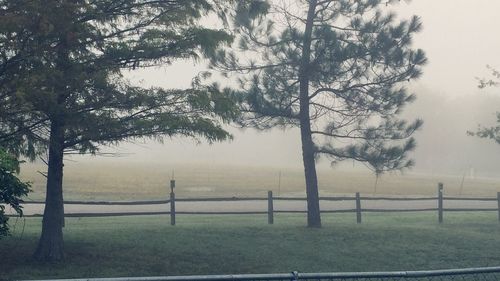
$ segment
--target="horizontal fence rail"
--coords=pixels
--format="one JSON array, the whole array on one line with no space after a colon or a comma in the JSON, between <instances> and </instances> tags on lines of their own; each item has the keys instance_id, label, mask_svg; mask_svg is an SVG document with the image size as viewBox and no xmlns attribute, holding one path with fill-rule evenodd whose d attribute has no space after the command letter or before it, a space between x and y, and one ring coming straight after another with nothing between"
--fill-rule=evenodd
<instances>
[{"instance_id":1,"label":"horizontal fence rail","mask_svg":"<svg viewBox=\"0 0 500 281\"><path fill-rule=\"evenodd\" d=\"M62 202L66 205L157 205L166 204L170 203L170 200L161 200L139 201L66 201ZM21 203L26 204L46 204L44 203L46 202L42 201L30 200L32 201L24 201Z\"/></svg>"},{"instance_id":2,"label":"horizontal fence rail","mask_svg":"<svg viewBox=\"0 0 500 281\"><path fill-rule=\"evenodd\" d=\"M470 198L464 197L466 198L456 197L443 197L444 200L451 200L468 201L497 201L497 198L488 198L480 197Z\"/></svg>"},{"instance_id":3,"label":"horizontal fence rail","mask_svg":"<svg viewBox=\"0 0 500 281\"><path fill-rule=\"evenodd\" d=\"M359 197L363 200L366 201L373 200L392 201L425 201L436 200L439 198L437 197Z\"/></svg>"},{"instance_id":4,"label":"horizontal fence rail","mask_svg":"<svg viewBox=\"0 0 500 281\"><path fill-rule=\"evenodd\" d=\"M299 201L303 202L308 200L304 197L274 196L272 191L269 191L267 197L217 197L195 198L176 198L174 191L175 185L175 181L171 181L171 191L168 199L164 200L129 201L63 201L67 205L134 206L161 205L170 205L166 210L154 211L123 211L123 210L112 212L81 212L66 213L64 217L106 217L129 216L164 215L170 215L171 225L175 225L176 219L176 215L267 215L269 224L274 224L274 214L302 214L308 212L295 205L297 209L283 208L276 208L274 203L280 201ZM498 212L498 219L500 222L500 191L496 198L478 197L456 197L443 195L443 186L440 182L438 186L437 196L411 197L398 197L378 196L374 197L362 196L358 193L353 196L326 196L318 198L321 201L332 201L337 202L346 201L350 201L354 202L354 208L322 209L320 213L356 213L356 219L357 223L362 223L362 213L391 213L400 212L404 213L415 212L437 212L438 222L442 223L444 219L444 212ZM209 202L242 202L244 201L267 201L267 210L258 211L246 211L229 210L220 211L176 210L176 202L196 203ZM363 202L368 201L384 201L399 202L422 201L436 201L435 207L428 206L418 208L414 207L400 208L369 208L363 207ZM470 207L466 208L458 207L449 208L444 206L444 201L493 202L497 202L496 207ZM44 201L26 201L22 204L44 204ZM41 214L29 214L24 217L41 217Z\"/></svg>"},{"instance_id":5,"label":"horizontal fence rail","mask_svg":"<svg viewBox=\"0 0 500 281\"><path fill-rule=\"evenodd\" d=\"M163 215L167 215L171 213L166 211L165 212L161 211L155 211L153 212L118 212L96 213L66 213L65 212L64 217L82 218L101 217L109 217L130 216L140 216ZM43 214L30 214L28 215L24 215L21 217L31 218L29 217L35 218L39 217L43 217ZM19 217L16 215L8 215L11 217Z\"/></svg>"},{"instance_id":6,"label":"horizontal fence rail","mask_svg":"<svg viewBox=\"0 0 500 281\"><path fill-rule=\"evenodd\" d=\"M183 202L215 202L234 201L267 201L267 198L261 197L220 197L218 198L177 198L176 201Z\"/></svg>"},{"instance_id":7,"label":"horizontal fence rail","mask_svg":"<svg viewBox=\"0 0 500 281\"><path fill-rule=\"evenodd\" d=\"M290 273L278 274L252 274L230 275L206 275L184 276L148 277L100 278L81 279L35 280L33 281L189 281L226 281L230 280L237 281L271 280L294 281L305 280L303 281L314 280L322 281L325 280L417 280L500 280L500 267L483 267L481 268L471 268L438 270L416 271L399 271L377 272L352 272L330 273L300 273L296 271Z\"/></svg>"}]
</instances>

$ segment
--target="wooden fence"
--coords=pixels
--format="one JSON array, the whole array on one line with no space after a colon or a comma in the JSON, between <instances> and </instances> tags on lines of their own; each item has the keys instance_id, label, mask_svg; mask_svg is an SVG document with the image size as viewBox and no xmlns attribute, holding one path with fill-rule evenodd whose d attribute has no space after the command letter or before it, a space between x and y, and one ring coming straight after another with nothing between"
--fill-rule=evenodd
<instances>
[{"instance_id":1,"label":"wooden fence","mask_svg":"<svg viewBox=\"0 0 500 281\"><path fill-rule=\"evenodd\" d=\"M276 201L306 201L305 197L292 197L274 196L272 191L268 191L267 197L224 197L202 198L176 198L174 191L175 185L175 181L171 181L171 187L170 198L166 200L138 201L116 201L112 202L96 201L63 201L67 205L100 205L104 206L119 205L129 206L136 205L170 205L170 211L131 212L91 213L66 213L64 217L100 217L150 215L170 215L170 219L171 225L176 225L176 215L267 215L269 225L274 223L274 215L277 213L306 213L306 210L276 210L274 207ZM356 213L356 219L357 223L362 223L362 213L375 212L426 212L433 211L437 212L438 222L442 224L444 212L460 212L493 211L498 213L498 219L500 222L500 192L498 192L496 198L474 197L449 197L443 195L443 186L440 182L438 186L437 196L431 197L364 197L358 192L353 196L320 197L319 201L354 201L356 207L352 209L321 210L321 213ZM176 211L176 202L234 202L236 201L267 201L267 210L259 211ZM362 201L400 201L404 202L415 201L436 201L436 208L415 208L393 209L363 208ZM475 201L479 202L494 201L497 203L495 208L444 208L444 201ZM27 201L22 204L44 204L44 201ZM40 214L26 215L26 217L40 217Z\"/></svg>"}]
</instances>

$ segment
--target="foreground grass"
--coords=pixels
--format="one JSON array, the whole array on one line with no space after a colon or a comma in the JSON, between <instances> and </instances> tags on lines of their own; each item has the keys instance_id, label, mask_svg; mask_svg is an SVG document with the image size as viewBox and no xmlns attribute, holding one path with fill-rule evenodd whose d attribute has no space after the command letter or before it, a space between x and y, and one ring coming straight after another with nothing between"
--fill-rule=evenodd
<instances>
[{"instance_id":1,"label":"foreground grass","mask_svg":"<svg viewBox=\"0 0 500 281\"><path fill-rule=\"evenodd\" d=\"M35 262L29 259L37 241L41 226L41 219L26 219L24 232L22 233L23 221L18 222L13 236L0 241L0 280L23 279L103 277L173 275L288 272L295 270L307 272L403 270L430 269L500 265L500 226L494 213L460 214L447 214L443 225L437 225L434 213L418 214L371 214L364 216L363 224L356 225L352 214L323 216L324 227L320 229L307 229L302 215L278 215L274 225L267 225L265 216L180 216L176 227L170 226L167 216L67 219L65 229L66 261L58 264L44 264Z\"/></svg>"}]
</instances>

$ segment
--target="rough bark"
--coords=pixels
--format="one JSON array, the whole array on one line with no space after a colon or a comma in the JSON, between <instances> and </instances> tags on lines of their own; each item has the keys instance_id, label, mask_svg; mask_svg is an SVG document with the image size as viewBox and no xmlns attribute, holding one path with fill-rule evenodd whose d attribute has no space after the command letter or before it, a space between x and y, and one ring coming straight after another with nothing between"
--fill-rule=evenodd
<instances>
[{"instance_id":1,"label":"rough bark","mask_svg":"<svg viewBox=\"0 0 500 281\"><path fill-rule=\"evenodd\" d=\"M63 237L64 212L63 205L63 192L62 188L63 170L64 133L62 124L56 121L51 124L51 129L49 149L49 157L45 205L42 228L42 233L36 250L34 254L34 258L39 261L51 262L64 260Z\"/></svg>"},{"instance_id":2,"label":"rough bark","mask_svg":"<svg viewBox=\"0 0 500 281\"><path fill-rule=\"evenodd\" d=\"M305 174L307 201L307 221L308 227L321 227L321 219L319 201L319 197L315 159L315 147L312 139L310 114L309 109L309 82L308 69L310 64L311 48L311 41L313 22L317 1L313 0L310 2L304 35L302 55L302 59L299 72L300 93L299 97L300 101L300 126L302 147L303 161Z\"/></svg>"}]
</instances>

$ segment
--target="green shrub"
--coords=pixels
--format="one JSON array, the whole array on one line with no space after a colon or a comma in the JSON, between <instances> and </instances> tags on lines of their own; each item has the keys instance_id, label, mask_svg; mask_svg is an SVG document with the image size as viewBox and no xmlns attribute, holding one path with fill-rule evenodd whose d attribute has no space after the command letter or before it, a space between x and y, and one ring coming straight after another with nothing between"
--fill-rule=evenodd
<instances>
[{"instance_id":1,"label":"green shrub","mask_svg":"<svg viewBox=\"0 0 500 281\"><path fill-rule=\"evenodd\" d=\"M9 234L8 218L5 213L6 206L10 206L14 210L21 216L23 215L21 203L22 202L21 198L27 195L30 190L29 187L30 187L29 183L22 182L17 176L19 172L20 161L15 157L9 154L0 148L0 237L4 236Z\"/></svg>"}]
</instances>

